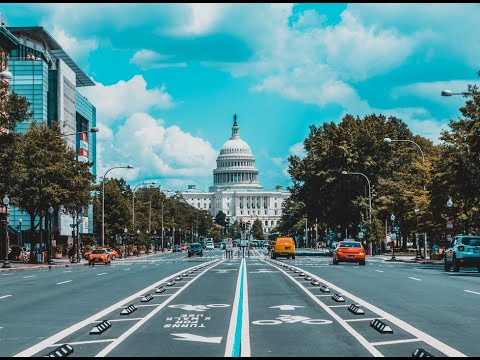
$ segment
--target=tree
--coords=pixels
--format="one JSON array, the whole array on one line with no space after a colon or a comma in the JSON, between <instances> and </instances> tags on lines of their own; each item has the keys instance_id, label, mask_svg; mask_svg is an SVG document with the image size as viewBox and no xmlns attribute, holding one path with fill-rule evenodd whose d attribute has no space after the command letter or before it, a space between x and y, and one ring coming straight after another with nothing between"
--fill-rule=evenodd
<instances>
[{"instance_id":1,"label":"tree","mask_svg":"<svg viewBox=\"0 0 480 360\"><path fill-rule=\"evenodd\" d=\"M226 219L227 215L221 211L219 211L215 217L215 223L221 226L221 227L225 227L226 223Z\"/></svg>"},{"instance_id":2,"label":"tree","mask_svg":"<svg viewBox=\"0 0 480 360\"><path fill-rule=\"evenodd\" d=\"M0 167L3 171L0 171L0 194L11 194L18 188L19 184L17 180L22 174L21 158L19 148L19 138L15 131L16 127L19 122L23 122L30 121L34 113L29 110L30 104L26 97L21 96L14 92L8 95L8 84L0 80L0 149L1 153L0 160Z\"/></svg>"},{"instance_id":3,"label":"tree","mask_svg":"<svg viewBox=\"0 0 480 360\"><path fill-rule=\"evenodd\" d=\"M480 93L476 85L468 85L467 91L463 93L466 100L465 105L460 108L463 117L456 120L450 120L449 125L450 129L442 132L440 139L444 142L440 152L433 165L434 171L431 190L432 194L431 203L432 212L435 216L436 223L441 225L437 227L438 234L444 235L446 230L446 219L453 216L454 228L456 232L463 232L467 233L480 231L480 184L478 180L480 176ZM451 214L447 213L446 201L451 197L453 204ZM476 73L480 76L480 72Z\"/></svg>"},{"instance_id":4,"label":"tree","mask_svg":"<svg viewBox=\"0 0 480 360\"><path fill-rule=\"evenodd\" d=\"M105 237L106 241L115 235L119 235L124 236L124 229L126 228L132 236L131 219L132 215L131 202L132 191L123 178L120 179L105 179L105 218L104 222L105 226ZM103 183L96 185L96 195L94 199L94 231L97 236L97 241L100 240L102 232L102 199Z\"/></svg>"},{"instance_id":5,"label":"tree","mask_svg":"<svg viewBox=\"0 0 480 360\"><path fill-rule=\"evenodd\" d=\"M257 219L255 219L252 225L252 230L251 230L255 239L263 240L264 238L263 228L261 220Z\"/></svg>"},{"instance_id":6,"label":"tree","mask_svg":"<svg viewBox=\"0 0 480 360\"><path fill-rule=\"evenodd\" d=\"M76 161L75 151L68 146L64 138L59 137L60 133L57 121L53 125L53 129L48 128L46 123L33 122L25 134L19 134L19 143L18 148L21 159L21 170L17 179L18 186L12 194L12 203L29 214L32 234L39 225L42 229L42 222L50 205L55 209L65 206L67 210L78 209L78 207L87 205L92 187L93 177L90 172L91 163ZM38 216L39 220L35 225L35 220ZM40 231L40 241L42 238L42 231ZM31 255L31 261L35 260ZM34 238L31 245L35 243Z\"/></svg>"}]
</instances>

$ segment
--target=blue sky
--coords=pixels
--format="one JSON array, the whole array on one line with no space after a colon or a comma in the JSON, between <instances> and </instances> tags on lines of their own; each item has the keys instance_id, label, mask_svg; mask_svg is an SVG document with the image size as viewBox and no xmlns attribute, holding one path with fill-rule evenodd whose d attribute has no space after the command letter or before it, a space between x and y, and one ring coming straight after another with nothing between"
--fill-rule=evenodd
<instances>
[{"instance_id":1,"label":"blue sky","mask_svg":"<svg viewBox=\"0 0 480 360\"><path fill-rule=\"evenodd\" d=\"M234 112L238 115L241 137L250 145L260 172L260 182L268 191L278 185L288 186L291 182L287 172L289 154L303 154L303 141L309 133L309 125L333 121L338 123L346 113L361 116L373 113L398 116L405 121L413 132L427 137L436 143L441 130L446 128L449 119L458 117L463 97L440 97L441 90L465 91L468 84L478 84L477 72L480 68L480 40L475 32L480 18L480 6L476 4L359 4L214 4L1 4L0 10L6 17L10 26L43 26L98 85L79 90L97 107L98 137L97 173L101 176L109 167L127 164L135 165L135 170L116 170L108 176L123 176L131 185L146 180L155 180L165 189L184 190L190 183L205 191L213 183L212 171L221 146L230 137Z\"/></svg>"}]
</instances>

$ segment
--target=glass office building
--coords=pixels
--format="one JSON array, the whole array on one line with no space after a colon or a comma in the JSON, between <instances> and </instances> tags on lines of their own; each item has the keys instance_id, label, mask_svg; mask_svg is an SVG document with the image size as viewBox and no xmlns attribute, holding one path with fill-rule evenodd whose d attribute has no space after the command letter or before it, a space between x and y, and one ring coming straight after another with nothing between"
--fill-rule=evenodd
<instances>
[{"instance_id":1,"label":"glass office building","mask_svg":"<svg viewBox=\"0 0 480 360\"><path fill-rule=\"evenodd\" d=\"M76 90L80 86L95 86L93 82L65 52L55 39L42 27L8 27L4 28L18 40L18 46L9 52L8 67L13 76L10 82L10 90L26 97L31 104L31 109L34 113L32 120L39 122L46 122L50 125L55 121L59 121L63 133L67 134L88 130L96 125L96 108ZM91 172L96 176L96 133L87 133L82 135L64 137L66 141L77 153L77 160L94 162ZM21 226L22 230L30 229L30 217L25 213L11 206L10 213L10 221L11 229L15 231L21 229L19 219L22 219ZM73 218L68 215L59 214L56 222L61 236L71 238ZM93 233L93 208L91 204L87 209L83 209L84 219L80 226L80 233ZM21 132L27 131L31 121L18 124L16 131Z\"/></svg>"}]
</instances>

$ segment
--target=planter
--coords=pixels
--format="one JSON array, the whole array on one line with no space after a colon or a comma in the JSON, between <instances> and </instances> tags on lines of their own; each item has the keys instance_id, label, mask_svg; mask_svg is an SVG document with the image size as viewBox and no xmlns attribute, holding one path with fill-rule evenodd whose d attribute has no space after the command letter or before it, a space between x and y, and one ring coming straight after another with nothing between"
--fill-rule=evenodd
<instances>
[{"instance_id":1,"label":"planter","mask_svg":"<svg viewBox=\"0 0 480 360\"><path fill-rule=\"evenodd\" d=\"M54 255L54 259L62 259L63 255L62 253L55 253Z\"/></svg>"}]
</instances>

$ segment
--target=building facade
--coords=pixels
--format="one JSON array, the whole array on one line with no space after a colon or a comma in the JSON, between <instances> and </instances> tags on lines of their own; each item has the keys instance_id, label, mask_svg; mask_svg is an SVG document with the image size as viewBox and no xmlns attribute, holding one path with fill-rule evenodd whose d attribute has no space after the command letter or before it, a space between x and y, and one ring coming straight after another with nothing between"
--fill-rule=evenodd
<instances>
[{"instance_id":1,"label":"building facade","mask_svg":"<svg viewBox=\"0 0 480 360\"><path fill-rule=\"evenodd\" d=\"M238 124L235 114L231 137L223 144L216 162L217 166L213 171L213 183L208 192L198 191L194 185L189 185L188 190L180 193L190 205L203 210L208 210L212 216L216 216L220 210L230 218L232 223L237 220L243 222L261 220L264 234L268 235L278 223L282 214L282 204L291 194L281 186L277 186L275 190L266 191L259 183L259 171L255 165L255 159L249 145L240 137Z\"/></svg>"},{"instance_id":2,"label":"building facade","mask_svg":"<svg viewBox=\"0 0 480 360\"><path fill-rule=\"evenodd\" d=\"M8 67L12 74L10 82L10 91L14 91L20 95L26 97L31 104L33 115L32 121L46 122L51 126L54 121L59 121L62 134L73 134L80 131L87 131L91 128L96 126L96 108L78 92L77 88L84 86L94 86L95 84L65 52L55 39L42 27L11 27L2 22L2 28L17 39L18 45L9 50ZM77 160L96 162L96 133L88 133L65 137L67 144L77 151ZM25 230L30 228L30 217L19 209L12 206L10 212L10 224L17 229L21 226ZM69 237L71 242L73 217L59 211L56 221L59 231L59 235ZM83 209L84 218L79 227L80 233L93 233L93 206ZM16 132L24 132L30 127L30 121L17 124ZM96 165L91 168L92 173L96 176Z\"/></svg>"}]
</instances>

